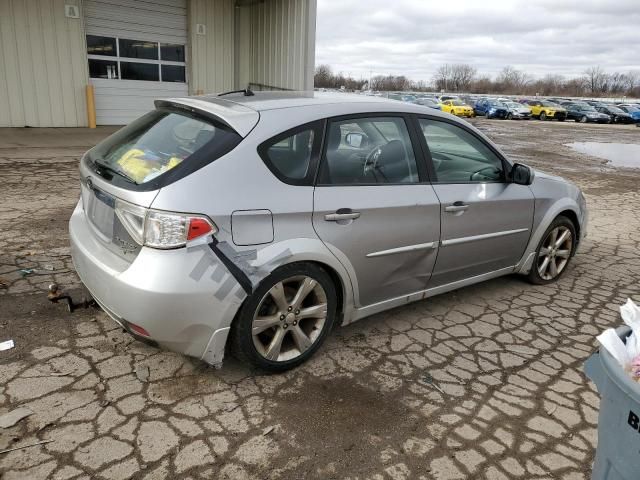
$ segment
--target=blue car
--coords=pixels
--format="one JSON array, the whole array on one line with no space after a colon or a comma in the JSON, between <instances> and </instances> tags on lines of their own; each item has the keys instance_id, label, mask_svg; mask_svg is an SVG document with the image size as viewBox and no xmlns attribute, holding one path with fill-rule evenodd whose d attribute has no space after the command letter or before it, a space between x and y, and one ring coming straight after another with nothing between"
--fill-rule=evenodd
<instances>
[{"instance_id":1,"label":"blue car","mask_svg":"<svg viewBox=\"0 0 640 480\"><path fill-rule=\"evenodd\" d=\"M618 107L619 108L630 115L635 123L640 123L640 105L628 104L619 104Z\"/></svg>"},{"instance_id":2,"label":"blue car","mask_svg":"<svg viewBox=\"0 0 640 480\"><path fill-rule=\"evenodd\" d=\"M474 111L476 115L483 115L487 118L498 118L505 119L509 113L509 109L505 105L500 102L496 100L490 99L482 99L477 102L474 107Z\"/></svg>"}]
</instances>

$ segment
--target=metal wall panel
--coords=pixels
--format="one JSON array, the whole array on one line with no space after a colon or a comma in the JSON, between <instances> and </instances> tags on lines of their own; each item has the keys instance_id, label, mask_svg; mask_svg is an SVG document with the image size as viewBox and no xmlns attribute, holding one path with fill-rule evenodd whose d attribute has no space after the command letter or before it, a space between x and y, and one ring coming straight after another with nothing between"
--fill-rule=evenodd
<instances>
[{"instance_id":1,"label":"metal wall panel","mask_svg":"<svg viewBox=\"0 0 640 480\"><path fill-rule=\"evenodd\" d=\"M189 0L189 37L191 48L191 70L190 94L209 93L226 91L251 85L254 89L284 89L301 90L313 88L313 73L315 61L315 30L316 0L267 0L260 2L237 0ZM206 33L202 35L197 33L197 24L205 25Z\"/></svg>"},{"instance_id":2,"label":"metal wall panel","mask_svg":"<svg viewBox=\"0 0 640 480\"><path fill-rule=\"evenodd\" d=\"M0 0L0 106L0 126L71 127L87 125L85 91L88 79L82 18L81 0ZM80 18L65 18L65 4L78 6Z\"/></svg>"},{"instance_id":3,"label":"metal wall panel","mask_svg":"<svg viewBox=\"0 0 640 480\"><path fill-rule=\"evenodd\" d=\"M210 93L228 91L235 88L234 76L235 44L234 0L191 0L189 4L189 38L191 49L190 74L190 94ZM197 24L204 25L205 29L205 34L197 34Z\"/></svg>"},{"instance_id":4,"label":"metal wall panel","mask_svg":"<svg viewBox=\"0 0 640 480\"><path fill-rule=\"evenodd\" d=\"M239 58L249 58L248 63L240 64L239 75L239 84L253 83L256 88L273 89L308 90L313 88L313 73L315 61L315 44L316 0L268 0L262 3L252 4L239 8L239 23L241 27L238 54Z\"/></svg>"}]
</instances>

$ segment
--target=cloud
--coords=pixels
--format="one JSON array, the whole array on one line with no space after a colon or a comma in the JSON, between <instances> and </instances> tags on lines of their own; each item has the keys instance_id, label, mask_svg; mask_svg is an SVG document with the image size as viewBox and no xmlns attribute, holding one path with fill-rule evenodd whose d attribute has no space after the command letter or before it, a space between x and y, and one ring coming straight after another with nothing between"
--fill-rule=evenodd
<instances>
[{"instance_id":1,"label":"cloud","mask_svg":"<svg viewBox=\"0 0 640 480\"><path fill-rule=\"evenodd\" d=\"M599 65L608 71L626 71L640 69L637 34L640 24L640 0L449 0L445 2L433 0L370 0L364 1L318 0L316 64L330 64L335 71L366 78L371 74L404 74L415 80L430 80L436 69L443 63L467 63L477 68L479 73L494 75L506 65L512 65L535 76L542 76L550 73L571 76L580 75L588 66Z\"/></svg>"}]
</instances>

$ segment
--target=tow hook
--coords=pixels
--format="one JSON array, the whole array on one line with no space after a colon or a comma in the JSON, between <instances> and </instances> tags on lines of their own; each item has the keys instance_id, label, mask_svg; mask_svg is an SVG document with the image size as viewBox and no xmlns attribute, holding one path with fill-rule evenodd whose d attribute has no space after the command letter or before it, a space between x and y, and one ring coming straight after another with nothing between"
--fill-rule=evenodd
<instances>
[{"instance_id":1,"label":"tow hook","mask_svg":"<svg viewBox=\"0 0 640 480\"><path fill-rule=\"evenodd\" d=\"M60 301L67 301L68 312L72 313L78 308L88 308L92 306L97 306L95 300L91 299L87 299L83 297L81 302L77 303L74 302L70 295L63 292L59 290L58 284L54 283L49 285L47 297L49 301L53 303L57 303Z\"/></svg>"}]
</instances>

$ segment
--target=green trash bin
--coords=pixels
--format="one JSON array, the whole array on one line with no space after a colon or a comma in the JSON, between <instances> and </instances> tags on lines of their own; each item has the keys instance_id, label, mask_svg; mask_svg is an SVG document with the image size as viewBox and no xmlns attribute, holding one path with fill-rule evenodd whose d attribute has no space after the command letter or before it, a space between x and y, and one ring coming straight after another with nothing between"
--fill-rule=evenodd
<instances>
[{"instance_id":1,"label":"green trash bin","mask_svg":"<svg viewBox=\"0 0 640 480\"><path fill-rule=\"evenodd\" d=\"M589 357L585 363L584 370L587 377L595 383L601 398L598 422L598 443L591 480L640 480L640 384L634 381L606 349L601 349ZM624 342L630 334L631 328L624 326L615 331Z\"/></svg>"}]
</instances>

